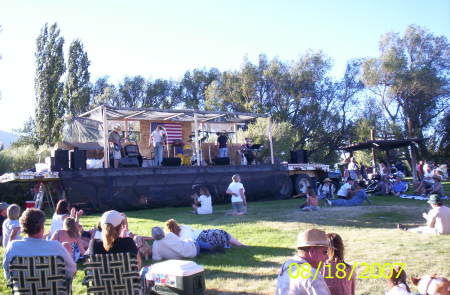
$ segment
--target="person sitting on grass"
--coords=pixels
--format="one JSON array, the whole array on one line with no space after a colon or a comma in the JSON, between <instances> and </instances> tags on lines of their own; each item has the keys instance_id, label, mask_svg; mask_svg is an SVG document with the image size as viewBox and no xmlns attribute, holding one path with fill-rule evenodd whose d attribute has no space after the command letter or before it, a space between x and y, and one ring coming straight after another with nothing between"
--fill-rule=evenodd
<instances>
[{"instance_id":1,"label":"person sitting on grass","mask_svg":"<svg viewBox=\"0 0 450 295\"><path fill-rule=\"evenodd\" d=\"M398 224L397 227L402 230L406 230L412 232L421 233L436 234L440 235L445 234L450 234L450 208L443 205L441 198L436 194L432 194L434 195L430 195L428 203L431 205L432 209L427 213L423 213L423 218L427 221L426 226L423 226L409 229L405 226L401 224Z\"/></svg>"},{"instance_id":2,"label":"person sitting on grass","mask_svg":"<svg viewBox=\"0 0 450 295\"><path fill-rule=\"evenodd\" d=\"M348 178L346 182L341 186L337 193L337 197L340 199L351 199L353 194L352 188L354 183L354 181L352 178Z\"/></svg>"},{"instance_id":3,"label":"person sitting on grass","mask_svg":"<svg viewBox=\"0 0 450 295\"><path fill-rule=\"evenodd\" d=\"M426 165L426 167L424 167L424 173L423 178L421 182L415 183L416 188L415 192L419 194L425 194L427 189L431 188L435 181L434 180L435 170L434 172L431 168L431 165Z\"/></svg>"},{"instance_id":4,"label":"person sitting on grass","mask_svg":"<svg viewBox=\"0 0 450 295\"><path fill-rule=\"evenodd\" d=\"M20 224L18 218L19 220L20 212L20 208L17 204L13 204L8 206L7 211L7 216L8 218L4 221L2 226L3 238L3 247L5 247L6 248L9 242L20 238Z\"/></svg>"},{"instance_id":5,"label":"person sitting on grass","mask_svg":"<svg viewBox=\"0 0 450 295\"><path fill-rule=\"evenodd\" d=\"M323 180L323 184L320 185L318 189L319 197L321 199L325 199L323 198L330 199L334 199L335 187L330 178L326 178Z\"/></svg>"},{"instance_id":6,"label":"person sitting on grass","mask_svg":"<svg viewBox=\"0 0 450 295\"><path fill-rule=\"evenodd\" d=\"M0 202L0 245L1 247L1 243L3 238L2 228L3 230L3 223L7 218L7 209L9 206L9 204L5 202Z\"/></svg>"},{"instance_id":7,"label":"person sitting on grass","mask_svg":"<svg viewBox=\"0 0 450 295\"><path fill-rule=\"evenodd\" d=\"M344 261L344 245L342 239L338 234L334 233L328 233L327 238L329 242L330 248L328 248L328 259L322 271L325 281L330 291L331 295L355 295L355 279L357 276L354 271L350 279L349 276L351 272L352 266L348 264ZM344 267L340 267L342 275L342 269L344 269L345 277L337 277L337 265L343 265Z\"/></svg>"},{"instance_id":8,"label":"person sitting on grass","mask_svg":"<svg viewBox=\"0 0 450 295\"><path fill-rule=\"evenodd\" d=\"M45 216L44 212L36 208L28 208L23 213L19 220L20 220L21 227L26 236L22 239L9 242L5 250L3 262L4 274L6 279L9 279L9 266L12 258L16 256L21 257L48 256L59 256L63 258L65 265L67 278L72 278L76 272L76 265L72 258L64 247L58 241L44 240L44 232Z\"/></svg>"},{"instance_id":9,"label":"person sitting on grass","mask_svg":"<svg viewBox=\"0 0 450 295\"><path fill-rule=\"evenodd\" d=\"M282 264L277 278L276 295L290 295L294 294L309 295L331 295L330 291L325 282L323 275L319 273L319 269L327 259L328 250L330 246L324 231L316 229L309 229L302 233L299 233L297 239L297 254ZM301 275L302 268L308 269L308 276Z\"/></svg>"},{"instance_id":10,"label":"person sitting on grass","mask_svg":"<svg viewBox=\"0 0 450 295\"><path fill-rule=\"evenodd\" d=\"M50 231L47 238L51 238L56 231L64 229L63 228L63 224L65 219L69 217L71 217L75 218L76 222L79 223L79 219L84 214L83 210L76 211L76 209L75 208L71 208L69 203L68 201L63 199L63 200L58 201L55 212L53 215L50 228Z\"/></svg>"},{"instance_id":11,"label":"person sitting on grass","mask_svg":"<svg viewBox=\"0 0 450 295\"><path fill-rule=\"evenodd\" d=\"M152 260L159 261L165 259L175 259L192 258L196 257L199 253L199 248L197 244L192 240L183 240L172 232L164 233L161 227L152 227L152 237L154 240L152 247Z\"/></svg>"},{"instance_id":12,"label":"person sitting on grass","mask_svg":"<svg viewBox=\"0 0 450 295\"><path fill-rule=\"evenodd\" d=\"M433 177L434 183L429 187L425 189L424 190L425 195L436 194L440 195L438 196L443 196L444 194L444 190L441 182L442 178L440 175L434 175Z\"/></svg>"},{"instance_id":13,"label":"person sitting on grass","mask_svg":"<svg viewBox=\"0 0 450 295\"><path fill-rule=\"evenodd\" d=\"M390 278L387 279L387 289L388 289L385 295L412 295L411 291L406 281L407 280L407 276L404 270L399 267L400 266L395 266L392 270Z\"/></svg>"},{"instance_id":14,"label":"person sitting on grass","mask_svg":"<svg viewBox=\"0 0 450 295\"><path fill-rule=\"evenodd\" d=\"M245 194L245 190L243 184L242 185L241 180L240 175L236 174L232 176L232 181L229 185L225 193L231 195L231 199L233 210L233 211L232 215L236 216L240 216L245 214L247 211L247 203Z\"/></svg>"},{"instance_id":15,"label":"person sitting on grass","mask_svg":"<svg viewBox=\"0 0 450 295\"><path fill-rule=\"evenodd\" d=\"M194 203L192 206L194 215L195 214L212 214L212 198L210 193L207 187L203 186L201 186L199 190L201 196L197 197L197 193L193 194Z\"/></svg>"},{"instance_id":16,"label":"person sitting on grass","mask_svg":"<svg viewBox=\"0 0 450 295\"><path fill-rule=\"evenodd\" d=\"M317 211L320 209L319 204L318 197L312 187L308 186L307 189L306 200L305 204L301 205L300 207L302 211Z\"/></svg>"},{"instance_id":17,"label":"person sitting on grass","mask_svg":"<svg viewBox=\"0 0 450 295\"><path fill-rule=\"evenodd\" d=\"M398 174L395 178L395 181L392 186L390 192L390 194L394 194L393 195L398 197L403 194L408 190L408 185L406 182L402 181L402 177L399 175Z\"/></svg>"},{"instance_id":18,"label":"person sitting on grass","mask_svg":"<svg viewBox=\"0 0 450 295\"><path fill-rule=\"evenodd\" d=\"M331 206L357 206L362 205L365 200L370 204L371 204L370 200L368 198L367 194L363 188L364 184L364 183L360 182L362 183L355 182L354 184L354 188L353 197L350 199L342 199L330 200L326 199L327 204Z\"/></svg>"},{"instance_id":19,"label":"person sitting on grass","mask_svg":"<svg viewBox=\"0 0 450 295\"><path fill-rule=\"evenodd\" d=\"M74 218L68 216L64 221L63 229L55 232L51 238L51 240L55 240L60 242L66 249L71 255L74 261L77 262L80 258L84 256L86 249L82 243L81 238L80 227Z\"/></svg>"}]
</instances>

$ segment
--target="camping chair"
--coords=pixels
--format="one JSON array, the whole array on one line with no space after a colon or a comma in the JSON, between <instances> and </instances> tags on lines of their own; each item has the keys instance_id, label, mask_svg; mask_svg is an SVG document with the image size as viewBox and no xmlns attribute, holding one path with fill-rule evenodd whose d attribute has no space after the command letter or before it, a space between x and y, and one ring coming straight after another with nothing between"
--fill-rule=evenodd
<instances>
[{"instance_id":1,"label":"camping chair","mask_svg":"<svg viewBox=\"0 0 450 295\"><path fill-rule=\"evenodd\" d=\"M9 267L10 278L7 285L12 289L12 294L22 295L53 294L51 295L69 294L71 287L71 279L68 279L66 275L66 266L64 260L59 256L45 256L23 257L16 256L12 258Z\"/></svg>"},{"instance_id":2,"label":"camping chair","mask_svg":"<svg viewBox=\"0 0 450 295\"><path fill-rule=\"evenodd\" d=\"M136 256L129 253L116 253L112 254L100 254L92 255L85 261L85 273L86 275L83 284L87 286L87 294L108 295L131 295L140 294L141 290L139 271Z\"/></svg>"}]
</instances>

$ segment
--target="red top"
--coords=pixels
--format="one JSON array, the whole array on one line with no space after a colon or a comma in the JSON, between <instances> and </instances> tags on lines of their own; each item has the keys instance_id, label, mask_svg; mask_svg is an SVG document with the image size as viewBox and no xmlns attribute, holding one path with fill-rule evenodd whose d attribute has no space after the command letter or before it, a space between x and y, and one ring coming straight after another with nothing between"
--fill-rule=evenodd
<instances>
[{"instance_id":1,"label":"red top","mask_svg":"<svg viewBox=\"0 0 450 295\"><path fill-rule=\"evenodd\" d=\"M338 263L334 262L327 262L322 270L322 272L326 283L330 291L331 295L355 295L355 284L356 272L354 271L350 280L348 278L352 270L352 266L348 264L341 262ZM337 270L336 267L339 264L343 264L338 266L340 270L345 270L345 276L341 279L336 276L342 277L344 274L344 272Z\"/></svg>"}]
</instances>

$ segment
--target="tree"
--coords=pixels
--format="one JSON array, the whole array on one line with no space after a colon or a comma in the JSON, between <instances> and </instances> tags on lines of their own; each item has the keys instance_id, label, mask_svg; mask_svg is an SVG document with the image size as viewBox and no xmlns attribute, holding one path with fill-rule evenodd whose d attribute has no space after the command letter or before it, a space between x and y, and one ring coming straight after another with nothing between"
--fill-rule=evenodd
<instances>
[{"instance_id":1,"label":"tree","mask_svg":"<svg viewBox=\"0 0 450 295\"><path fill-rule=\"evenodd\" d=\"M192 71L187 71L184 76L180 83L182 93L181 94L181 100L186 108L191 109L196 109L205 110L205 105L206 99L205 94L206 90L210 84L220 76L220 72L215 68L213 68L208 71L205 70L195 69L191 72Z\"/></svg>"},{"instance_id":2,"label":"tree","mask_svg":"<svg viewBox=\"0 0 450 295\"><path fill-rule=\"evenodd\" d=\"M74 40L71 44L69 50L69 55L67 69L68 71L64 87L64 99L66 114L69 114L73 116L78 115L87 111L90 104L90 95L91 89L89 68L90 62L87 54L84 50L82 42L79 40Z\"/></svg>"},{"instance_id":3,"label":"tree","mask_svg":"<svg viewBox=\"0 0 450 295\"><path fill-rule=\"evenodd\" d=\"M60 80L65 71L63 52L64 39L59 35L60 31L56 23L49 27L46 23L36 41L37 49L35 54L36 60L36 72L35 83L36 105L36 131L39 145L45 143L52 145L58 140L63 120L64 110L64 106L62 100L63 84Z\"/></svg>"},{"instance_id":4,"label":"tree","mask_svg":"<svg viewBox=\"0 0 450 295\"><path fill-rule=\"evenodd\" d=\"M118 103L119 97L116 86L108 82L108 77L104 76L97 79L92 89L91 94L90 104L90 108L93 108L103 104L114 106Z\"/></svg>"},{"instance_id":5,"label":"tree","mask_svg":"<svg viewBox=\"0 0 450 295\"><path fill-rule=\"evenodd\" d=\"M118 100L115 105L120 107L137 108L143 106L146 95L146 83L145 79L141 76L137 76L133 77L125 77L123 83L119 85L119 95Z\"/></svg>"},{"instance_id":6,"label":"tree","mask_svg":"<svg viewBox=\"0 0 450 295\"><path fill-rule=\"evenodd\" d=\"M398 123L402 126L403 134L408 135L408 121L411 121L413 136L424 137L425 132L431 127L440 116L450 108L450 45L444 36L435 36L419 26L412 25L407 28L403 38L393 32L383 35L380 42L380 57L367 59L363 66L363 80L366 85L379 99L381 104L391 123ZM422 144L421 151L424 157L428 153L427 148Z\"/></svg>"}]
</instances>

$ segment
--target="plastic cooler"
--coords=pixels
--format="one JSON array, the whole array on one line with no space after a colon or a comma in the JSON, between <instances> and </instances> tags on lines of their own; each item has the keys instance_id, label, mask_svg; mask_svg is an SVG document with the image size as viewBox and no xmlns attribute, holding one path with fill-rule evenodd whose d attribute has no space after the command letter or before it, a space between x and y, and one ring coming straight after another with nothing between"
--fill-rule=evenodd
<instances>
[{"instance_id":1,"label":"plastic cooler","mask_svg":"<svg viewBox=\"0 0 450 295\"><path fill-rule=\"evenodd\" d=\"M35 206L35 201L25 201L25 208L34 208Z\"/></svg>"},{"instance_id":2,"label":"plastic cooler","mask_svg":"<svg viewBox=\"0 0 450 295\"><path fill-rule=\"evenodd\" d=\"M178 260L168 260L164 262L153 264L146 278L154 281L153 291L159 294L164 295L180 294L185 295L199 295L204 293L206 289L205 285L204 268L192 261Z\"/></svg>"}]
</instances>

